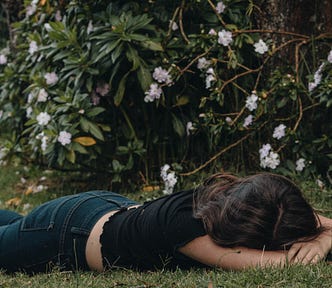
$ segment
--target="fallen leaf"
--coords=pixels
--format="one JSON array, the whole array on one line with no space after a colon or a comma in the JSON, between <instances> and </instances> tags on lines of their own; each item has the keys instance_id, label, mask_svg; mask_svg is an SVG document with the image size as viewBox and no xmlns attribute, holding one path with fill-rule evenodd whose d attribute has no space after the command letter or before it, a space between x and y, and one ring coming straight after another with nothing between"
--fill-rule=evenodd
<instances>
[{"instance_id":1,"label":"fallen leaf","mask_svg":"<svg viewBox=\"0 0 332 288\"><path fill-rule=\"evenodd\" d=\"M96 144L96 142L94 138L90 137L78 137L74 139L73 140L73 141L78 143L84 146L92 146Z\"/></svg>"},{"instance_id":2,"label":"fallen leaf","mask_svg":"<svg viewBox=\"0 0 332 288\"><path fill-rule=\"evenodd\" d=\"M17 197L13 198L12 198L8 200L5 202L6 206L12 206L16 207L20 205L21 201L21 199Z\"/></svg>"},{"instance_id":3,"label":"fallen leaf","mask_svg":"<svg viewBox=\"0 0 332 288\"><path fill-rule=\"evenodd\" d=\"M25 195L29 195L33 193L34 191L33 186L29 186L25 191L24 193Z\"/></svg>"}]
</instances>

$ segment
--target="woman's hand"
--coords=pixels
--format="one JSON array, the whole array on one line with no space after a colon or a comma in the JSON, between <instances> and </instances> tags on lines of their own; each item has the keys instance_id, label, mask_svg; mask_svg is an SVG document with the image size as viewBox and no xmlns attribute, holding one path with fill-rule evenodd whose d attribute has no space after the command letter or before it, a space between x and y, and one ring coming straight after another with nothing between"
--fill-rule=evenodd
<instances>
[{"instance_id":1,"label":"woman's hand","mask_svg":"<svg viewBox=\"0 0 332 288\"><path fill-rule=\"evenodd\" d=\"M288 260L292 263L300 263L305 264L316 263L325 259L325 258L332 248L332 229L328 229L320 234L318 237L313 240L306 242L299 242L292 245L288 253Z\"/></svg>"}]
</instances>

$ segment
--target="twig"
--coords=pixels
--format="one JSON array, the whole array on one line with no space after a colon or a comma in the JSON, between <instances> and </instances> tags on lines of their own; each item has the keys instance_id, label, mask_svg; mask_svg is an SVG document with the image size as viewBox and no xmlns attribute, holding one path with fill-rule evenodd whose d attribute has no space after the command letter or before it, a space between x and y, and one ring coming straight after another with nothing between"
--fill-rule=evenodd
<instances>
[{"instance_id":1,"label":"twig","mask_svg":"<svg viewBox=\"0 0 332 288\"><path fill-rule=\"evenodd\" d=\"M226 147L220 151L215 155L203 164L197 168L189 172L179 174L181 175L179 176L189 176L194 174L198 172L214 161L218 158L223 154L232 148L238 145L248 138L252 134L248 134L246 135L235 142Z\"/></svg>"},{"instance_id":2,"label":"twig","mask_svg":"<svg viewBox=\"0 0 332 288\"><path fill-rule=\"evenodd\" d=\"M215 6L212 2L211 0L208 0L208 2L214 11L217 17L224 27L225 25L226 27L226 24L223 20L220 15L217 11Z\"/></svg>"},{"instance_id":3,"label":"twig","mask_svg":"<svg viewBox=\"0 0 332 288\"><path fill-rule=\"evenodd\" d=\"M186 0L183 0L181 6L180 10L179 11L179 25L181 34L187 44L191 43L190 42L186 35L184 31L183 24L183 20L182 22L183 16L183 12L185 1Z\"/></svg>"}]
</instances>

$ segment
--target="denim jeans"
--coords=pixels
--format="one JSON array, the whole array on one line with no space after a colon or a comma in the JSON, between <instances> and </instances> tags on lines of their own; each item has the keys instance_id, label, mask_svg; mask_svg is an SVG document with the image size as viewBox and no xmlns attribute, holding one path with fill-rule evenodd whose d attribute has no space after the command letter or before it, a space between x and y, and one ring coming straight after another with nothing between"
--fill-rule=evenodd
<instances>
[{"instance_id":1,"label":"denim jeans","mask_svg":"<svg viewBox=\"0 0 332 288\"><path fill-rule=\"evenodd\" d=\"M85 248L87 239L95 223L104 215L108 212L137 204L138 203L116 193L105 191L92 191L63 197L47 202L36 208L26 216L22 216L12 211L0 210L0 270L3 269L8 272L23 271L28 273L43 272L47 272L55 266L62 270L89 270L85 256Z\"/></svg>"}]
</instances>

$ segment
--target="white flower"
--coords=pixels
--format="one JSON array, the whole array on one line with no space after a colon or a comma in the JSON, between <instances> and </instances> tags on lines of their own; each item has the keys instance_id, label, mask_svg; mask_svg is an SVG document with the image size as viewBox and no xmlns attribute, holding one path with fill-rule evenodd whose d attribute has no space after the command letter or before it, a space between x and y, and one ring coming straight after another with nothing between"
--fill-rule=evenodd
<instances>
[{"instance_id":1,"label":"white flower","mask_svg":"<svg viewBox=\"0 0 332 288\"><path fill-rule=\"evenodd\" d=\"M56 73L54 72L50 72L52 73L46 73L44 76L44 77L46 80L46 84L49 85L53 85L57 83L58 81L58 77Z\"/></svg>"},{"instance_id":2,"label":"white flower","mask_svg":"<svg viewBox=\"0 0 332 288\"><path fill-rule=\"evenodd\" d=\"M34 5L35 5L39 4L39 0L32 0L31 4Z\"/></svg>"},{"instance_id":3,"label":"white flower","mask_svg":"<svg viewBox=\"0 0 332 288\"><path fill-rule=\"evenodd\" d=\"M30 6L29 4L26 8L26 16L28 17L34 15L37 10L37 5L33 3L32 2Z\"/></svg>"},{"instance_id":4,"label":"white flower","mask_svg":"<svg viewBox=\"0 0 332 288\"><path fill-rule=\"evenodd\" d=\"M55 20L60 22L62 19L61 11L59 10L57 10L55 16Z\"/></svg>"},{"instance_id":5,"label":"white flower","mask_svg":"<svg viewBox=\"0 0 332 288\"><path fill-rule=\"evenodd\" d=\"M270 151L270 153L266 157L261 159L260 166L263 168L267 168L276 169L276 168L280 163L279 155L277 153Z\"/></svg>"},{"instance_id":6,"label":"white flower","mask_svg":"<svg viewBox=\"0 0 332 288\"><path fill-rule=\"evenodd\" d=\"M149 90L145 92L145 96L146 95L144 99L145 102L152 102L157 99L159 99L162 93L162 90L157 83L152 83Z\"/></svg>"},{"instance_id":7,"label":"white flower","mask_svg":"<svg viewBox=\"0 0 332 288\"><path fill-rule=\"evenodd\" d=\"M46 90L43 88L41 89L40 90L38 94L37 101L38 102L46 102L48 98L48 94Z\"/></svg>"},{"instance_id":8,"label":"white flower","mask_svg":"<svg viewBox=\"0 0 332 288\"><path fill-rule=\"evenodd\" d=\"M172 83L172 80L170 75L168 71L160 67L156 67L154 70L153 74L153 78L159 83L166 83L168 85Z\"/></svg>"},{"instance_id":9,"label":"white flower","mask_svg":"<svg viewBox=\"0 0 332 288\"><path fill-rule=\"evenodd\" d=\"M211 64L211 61L206 59L207 58L203 57L198 59L197 68L201 70L207 69Z\"/></svg>"},{"instance_id":10,"label":"white flower","mask_svg":"<svg viewBox=\"0 0 332 288\"><path fill-rule=\"evenodd\" d=\"M170 165L169 164L165 164L165 165L161 167L161 176L163 179L166 178L167 174L167 172L170 168Z\"/></svg>"},{"instance_id":11,"label":"white flower","mask_svg":"<svg viewBox=\"0 0 332 288\"><path fill-rule=\"evenodd\" d=\"M259 150L260 156L261 159L267 157L269 153L272 148L270 144L269 143L267 144L263 144L261 149Z\"/></svg>"},{"instance_id":12,"label":"white flower","mask_svg":"<svg viewBox=\"0 0 332 288\"><path fill-rule=\"evenodd\" d=\"M232 122L231 116L230 118L229 116L225 118L226 123L231 124Z\"/></svg>"},{"instance_id":13,"label":"white flower","mask_svg":"<svg viewBox=\"0 0 332 288\"><path fill-rule=\"evenodd\" d=\"M178 26L176 22L171 20L170 21L170 28L174 31L178 30L179 27Z\"/></svg>"},{"instance_id":14,"label":"white flower","mask_svg":"<svg viewBox=\"0 0 332 288\"><path fill-rule=\"evenodd\" d=\"M332 63L332 49L329 53L328 57L327 58L328 62Z\"/></svg>"},{"instance_id":15,"label":"white flower","mask_svg":"<svg viewBox=\"0 0 332 288\"><path fill-rule=\"evenodd\" d=\"M27 118L31 118L31 113L32 115L33 110L31 106L29 106L28 108L27 106L26 112L26 116Z\"/></svg>"},{"instance_id":16,"label":"white flower","mask_svg":"<svg viewBox=\"0 0 332 288\"><path fill-rule=\"evenodd\" d=\"M300 172L304 169L306 165L305 164L305 159L303 158L299 158L296 162L296 166L295 170Z\"/></svg>"},{"instance_id":17,"label":"white flower","mask_svg":"<svg viewBox=\"0 0 332 288\"><path fill-rule=\"evenodd\" d=\"M227 31L223 29L222 31L218 32L218 43L224 46L229 46L229 44L233 41L232 37L232 33L229 31Z\"/></svg>"},{"instance_id":18,"label":"white flower","mask_svg":"<svg viewBox=\"0 0 332 288\"><path fill-rule=\"evenodd\" d=\"M48 189L48 187L41 184L42 185L39 185L33 189L33 193L39 193L43 191Z\"/></svg>"},{"instance_id":19,"label":"white flower","mask_svg":"<svg viewBox=\"0 0 332 288\"><path fill-rule=\"evenodd\" d=\"M30 94L29 92L27 102L29 104L31 104L34 98L34 96L31 92Z\"/></svg>"},{"instance_id":20,"label":"white flower","mask_svg":"<svg viewBox=\"0 0 332 288\"><path fill-rule=\"evenodd\" d=\"M247 128L247 127L251 125L253 121L253 114L252 116L251 114L247 116L244 120L243 127Z\"/></svg>"},{"instance_id":21,"label":"white flower","mask_svg":"<svg viewBox=\"0 0 332 288\"><path fill-rule=\"evenodd\" d=\"M94 27L91 19L88 24L87 30L87 34L89 34L94 31Z\"/></svg>"},{"instance_id":22,"label":"white flower","mask_svg":"<svg viewBox=\"0 0 332 288\"><path fill-rule=\"evenodd\" d=\"M215 74L213 68L210 67L206 72L207 76L206 77L206 87L208 90L211 86L211 82L213 81L217 81L216 80Z\"/></svg>"},{"instance_id":23,"label":"white flower","mask_svg":"<svg viewBox=\"0 0 332 288\"><path fill-rule=\"evenodd\" d=\"M322 70L324 66L324 63L322 63L319 67L317 71L315 72L314 77L314 81L309 83L308 88L309 92L310 92L314 89L320 84L322 77Z\"/></svg>"},{"instance_id":24,"label":"white flower","mask_svg":"<svg viewBox=\"0 0 332 288\"><path fill-rule=\"evenodd\" d=\"M42 125L47 125L50 121L51 120L51 116L46 112L41 112L41 113L37 115L36 119L39 125L44 126Z\"/></svg>"},{"instance_id":25,"label":"white flower","mask_svg":"<svg viewBox=\"0 0 332 288\"><path fill-rule=\"evenodd\" d=\"M286 126L283 124L278 125L277 127L275 127L272 137L278 139L280 139L285 136L285 132Z\"/></svg>"},{"instance_id":26,"label":"white flower","mask_svg":"<svg viewBox=\"0 0 332 288\"><path fill-rule=\"evenodd\" d=\"M217 3L216 8L217 13L219 14L223 13L226 7L222 1L221 1Z\"/></svg>"},{"instance_id":27,"label":"white flower","mask_svg":"<svg viewBox=\"0 0 332 288\"><path fill-rule=\"evenodd\" d=\"M187 121L186 127L186 131L188 137L191 133L191 131L195 129L193 126L193 124L190 120L188 123Z\"/></svg>"},{"instance_id":28,"label":"white flower","mask_svg":"<svg viewBox=\"0 0 332 288\"><path fill-rule=\"evenodd\" d=\"M29 45L29 54L32 55L36 52L38 51L38 46L36 41L31 41Z\"/></svg>"},{"instance_id":29,"label":"white flower","mask_svg":"<svg viewBox=\"0 0 332 288\"><path fill-rule=\"evenodd\" d=\"M52 29L51 25L49 23L45 23L44 26L44 28L48 31L46 32L50 32Z\"/></svg>"},{"instance_id":30,"label":"white flower","mask_svg":"<svg viewBox=\"0 0 332 288\"><path fill-rule=\"evenodd\" d=\"M48 136L47 138L47 136L43 136L41 140L41 147L42 151L46 151L47 147Z\"/></svg>"},{"instance_id":31,"label":"white flower","mask_svg":"<svg viewBox=\"0 0 332 288\"><path fill-rule=\"evenodd\" d=\"M167 195L172 193L175 185L177 182L177 178L174 171L169 172L170 166L167 164L165 164L165 165L161 167L161 172L160 174L163 180L165 185L165 189L163 191L164 194Z\"/></svg>"},{"instance_id":32,"label":"white flower","mask_svg":"<svg viewBox=\"0 0 332 288\"><path fill-rule=\"evenodd\" d=\"M268 168L275 169L280 163L279 155L276 153L272 151L272 148L270 144L263 144L262 148L260 150L259 148L260 160L260 166L263 168Z\"/></svg>"},{"instance_id":33,"label":"white flower","mask_svg":"<svg viewBox=\"0 0 332 288\"><path fill-rule=\"evenodd\" d=\"M268 51L268 47L265 42L261 39L260 38L258 42L254 44L255 50L255 52L260 53L258 54L263 54Z\"/></svg>"},{"instance_id":34,"label":"white flower","mask_svg":"<svg viewBox=\"0 0 332 288\"><path fill-rule=\"evenodd\" d=\"M212 28L211 28L208 33L208 35L213 35L213 36L217 35L217 32Z\"/></svg>"},{"instance_id":35,"label":"white flower","mask_svg":"<svg viewBox=\"0 0 332 288\"><path fill-rule=\"evenodd\" d=\"M257 103L258 97L254 92L249 96L247 97L246 101L246 105L245 105L248 110L253 111L257 108Z\"/></svg>"},{"instance_id":36,"label":"white flower","mask_svg":"<svg viewBox=\"0 0 332 288\"><path fill-rule=\"evenodd\" d=\"M6 55L2 54L0 54L0 65L4 65L7 64L7 59Z\"/></svg>"},{"instance_id":37,"label":"white flower","mask_svg":"<svg viewBox=\"0 0 332 288\"><path fill-rule=\"evenodd\" d=\"M85 113L85 110L83 109L81 109L77 112L82 115Z\"/></svg>"},{"instance_id":38,"label":"white flower","mask_svg":"<svg viewBox=\"0 0 332 288\"><path fill-rule=\"evenodd\" d=\"M63 146L67 145L71 143L72 134L68 132L64 131L61 131L58 136L57 141L61 143Z\"/></svg>"}]
</instances>

